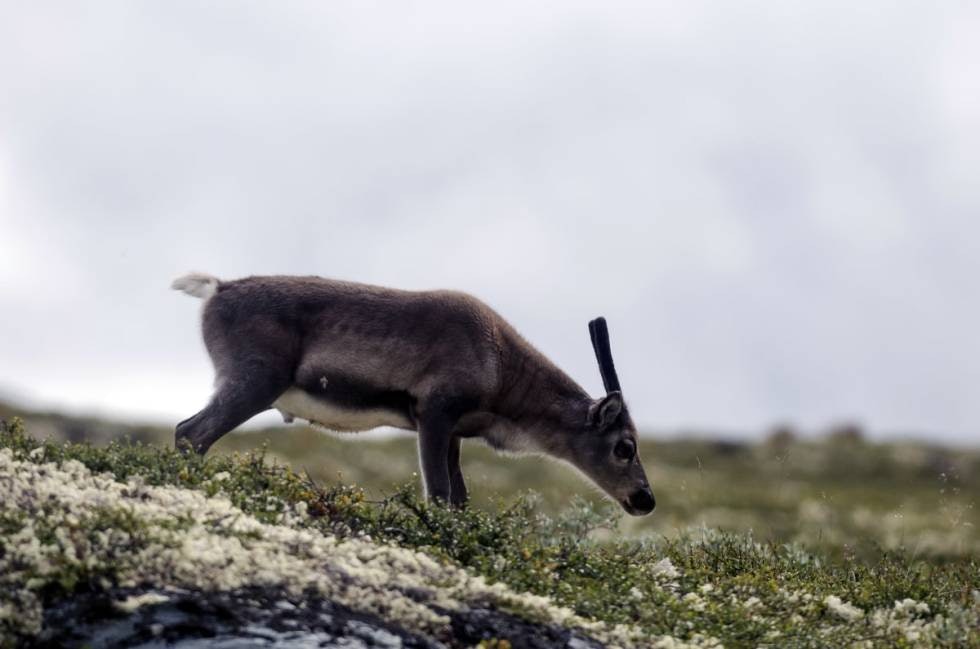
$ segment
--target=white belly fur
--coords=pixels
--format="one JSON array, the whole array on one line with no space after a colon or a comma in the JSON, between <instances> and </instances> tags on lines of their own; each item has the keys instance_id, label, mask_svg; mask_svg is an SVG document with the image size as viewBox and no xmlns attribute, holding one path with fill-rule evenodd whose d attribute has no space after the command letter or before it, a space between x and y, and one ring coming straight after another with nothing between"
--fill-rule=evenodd
<instances>
[{"instance_id":1,"label":"white belly fur","mask_svg":"<svg viewBox=\"0 0 980 649\"><path fill-rule=\"evenodd\" d=\"M290 388L274 402L273 407L288 415L305 420L333 431L344 432L355 432L369 430L383 426L389 426L412 430L414 428L405 416L391 410L383 409L371 409L365 410L340 407L324 400L314 398L304 391L296 388Z\"/></svg>"},{"instance_id":2,"label":"white belly fur","mask_svg":"<svg viewBox=\"0 0 980 649\"><path fill-rule=\"evenodd\" d=\"M509 426L499 426L488 429L484 435L485 440L494 448L503 452L516 455L539 453L541 449L533 435Z\"/></svg>"}]
</instances>

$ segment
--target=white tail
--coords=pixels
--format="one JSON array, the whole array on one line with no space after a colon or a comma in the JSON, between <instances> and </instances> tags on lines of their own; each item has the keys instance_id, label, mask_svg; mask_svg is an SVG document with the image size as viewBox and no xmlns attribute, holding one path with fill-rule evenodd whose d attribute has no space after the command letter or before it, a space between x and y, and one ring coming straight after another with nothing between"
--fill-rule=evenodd
<instances>
[{"instance_id":1,"label":"white tail","mask_svg":"<svg viewBox=\"0 0 980 649\"><path fill-rule=\"evenodd\" d=\"M208 299L216 293L220 282L219 278L203 273L190 273L174 280L171 285L172 289L181 291L191 296L204 299Z\"/></svg>"}]
</instances>

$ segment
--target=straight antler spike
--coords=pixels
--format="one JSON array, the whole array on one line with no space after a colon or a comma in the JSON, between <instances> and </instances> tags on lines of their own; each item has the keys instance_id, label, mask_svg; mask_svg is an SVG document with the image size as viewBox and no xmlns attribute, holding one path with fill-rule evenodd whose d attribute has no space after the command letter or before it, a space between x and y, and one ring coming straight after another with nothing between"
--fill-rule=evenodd
<instances>
[{"instance_id":1,"label":"straight antler spike","mask_svg":"<svg viewBox=\"0 0 980 649\"><path fill-rule=\"evenodd\" d=\"M621 390L620 385L613 361L611 351L607 324L604 317L598 317L589 323L590 334L605 389L607 393Z\"/></svg>"}]
</instances>

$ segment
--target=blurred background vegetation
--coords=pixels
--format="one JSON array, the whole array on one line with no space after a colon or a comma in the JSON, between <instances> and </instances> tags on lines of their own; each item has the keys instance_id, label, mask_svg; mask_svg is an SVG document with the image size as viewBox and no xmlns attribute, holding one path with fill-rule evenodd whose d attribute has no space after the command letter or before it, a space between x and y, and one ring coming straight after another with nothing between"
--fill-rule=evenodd
<instances>
[{"instance_id":1,"label":"blurred background vegetation","mask_svg":"<svg viewBox=\"0 0 980 649\"><path fill-rule=\"evenodd\" d=\"M641 454L659 503L653 515L641 518L621 516L618 529L606 533L633 536L652 533L671 536L696 526L752 533L759 541L796 542L839 558L872 559L885 550L898 550L935 561L980 556L980 518L976 505L980 495L980 449L954 448L912 441L871 442L856 425L843 425L819 437L802 437L787 426L774 429L761 442L752 443L699 435L664 438L646 434L641 443ZM415 438L408 434L381 435L374 433L338 436L298 423L288 426L234 432L218 442L210 453L240 453L265 446L267 461L287 464L325 486L338 483L357 484L373 498L392 493L406 482L418 485ZM497 499L512 500L518 493L536 492L542 512L553 513L567 507L574 498L602 502L603 496L572 468L541 457L503 457L477 441L466 440L463 447L463 464L474 507L486 507ZM22 417L35 437L102 443L127 437L137 443L172 445L172 429L31 411L0 403L0 418Z\"/></svg>"}]
</instances>

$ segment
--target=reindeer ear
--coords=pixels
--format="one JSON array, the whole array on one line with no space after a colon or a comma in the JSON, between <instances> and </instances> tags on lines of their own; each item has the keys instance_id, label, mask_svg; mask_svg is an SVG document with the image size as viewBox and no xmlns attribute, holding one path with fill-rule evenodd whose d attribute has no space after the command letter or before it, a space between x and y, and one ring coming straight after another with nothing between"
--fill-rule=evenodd
<instances>
[{"instance_id":1,"label":"reindeer ear","mask_svg":"<svg viewBox=\"0 0 980 649\"><path fill-rule=\"evenodd\" d=\"M601 431L604 431L613 425L623 411L624 405L621 392L617 391L613 391L591 405L589 412L590 423Z\"/></svg>"}]
</instances>

